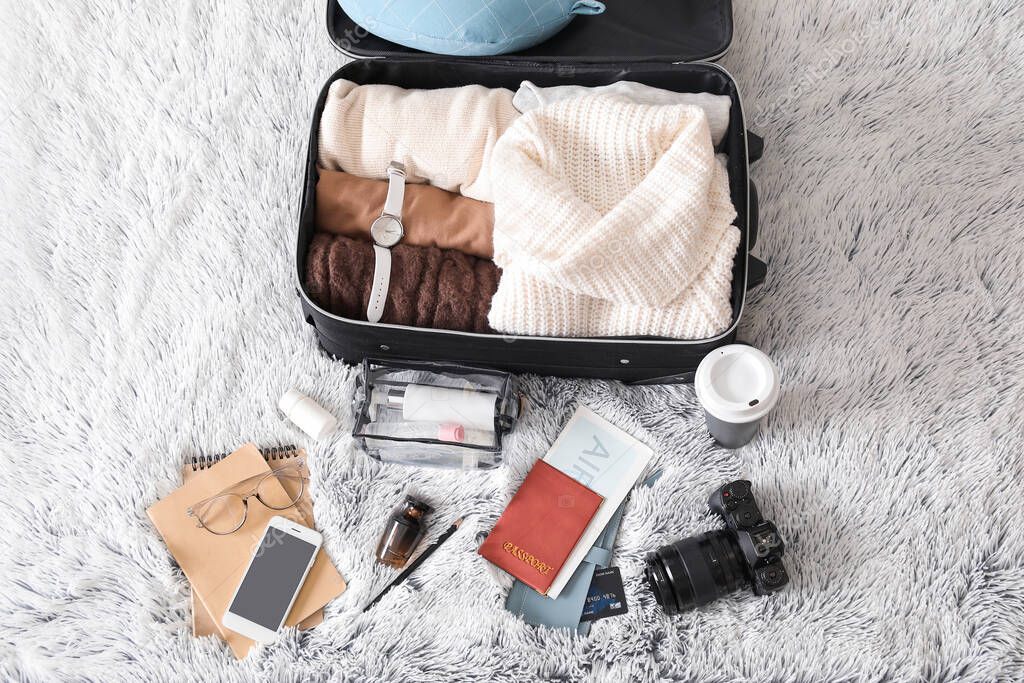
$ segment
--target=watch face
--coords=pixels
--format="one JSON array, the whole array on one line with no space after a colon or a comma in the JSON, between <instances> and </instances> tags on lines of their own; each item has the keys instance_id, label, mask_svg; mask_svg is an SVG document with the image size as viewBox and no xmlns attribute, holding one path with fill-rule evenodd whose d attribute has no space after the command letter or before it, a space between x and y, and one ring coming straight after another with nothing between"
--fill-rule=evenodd
<instances>
[{"instance_id":1,"label":"watch face","mask_svg":"<svg viewBox=\"0 0 1024 683\"><path fill-rule=\"evenodd\" d=\"M372 223L370 230L371 236L376 243L381 246L390 248L396 244L402 239L404 232L402 224L396 217L384 215L378 218Z\"/></svg>"}]
</instances>

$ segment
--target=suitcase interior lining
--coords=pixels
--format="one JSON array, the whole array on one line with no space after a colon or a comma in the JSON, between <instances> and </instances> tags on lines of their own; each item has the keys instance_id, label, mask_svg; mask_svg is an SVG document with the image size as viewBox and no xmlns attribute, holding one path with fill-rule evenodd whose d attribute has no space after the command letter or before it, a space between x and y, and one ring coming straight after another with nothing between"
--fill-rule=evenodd
<instances>
[{"instance_id":1,"label":"suitcase interior lining","mask_svg":"<svg viewBox=\"0 0 1024 683\"><path fill-rule=\"evenodd\" d=\"M741 230L741 241L734 261L731 299L734 326L741 314L746 288L746 261L748 249L748 173L744 120L737 86L721 68L707 64L665 64L643 63L621 65L599 64L552 64L492 61L434 60L391 58L360 60L347 64L334 74L323 87L314 112L301 210L297 260L299 285L308 299L304 284L307 254L315 230L318 141L319 120L323 111L329 85L341 77L361 84L382 83L410 89L431 89L475 84L516 90L522 80L530 80L541 86L574 84L588 86L606 85L621 80L634 80L651 86L679 92L705 92L732 97L732 108L728 133L720 151L727 154L731 195L738 214L735 223ZM480 335L486 337L498 337L502 335ZM690 343L702 340L684 340Z\"/></svg>"}]
</instances>

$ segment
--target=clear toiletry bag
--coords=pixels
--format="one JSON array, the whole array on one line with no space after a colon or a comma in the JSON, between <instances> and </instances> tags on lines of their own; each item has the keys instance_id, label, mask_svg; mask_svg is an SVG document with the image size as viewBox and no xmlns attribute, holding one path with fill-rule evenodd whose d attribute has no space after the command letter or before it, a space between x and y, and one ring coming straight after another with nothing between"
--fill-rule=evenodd
<instances>
[{"instance_id":1,"label":"clear toiletry bag","mask_svg":"<svg viewBox=\"0 0 1024 683\"><path fill-rule=\"evenodd\" d=\"M520 413L520 397L515 389L513 376L505 372L462 365L430 362L365 359L355 395L356 417L352 435L367 454L380 462L462 469L486 469L496 467L502 462L502 439L512 428Z\"/></svg>"}]
</instances>

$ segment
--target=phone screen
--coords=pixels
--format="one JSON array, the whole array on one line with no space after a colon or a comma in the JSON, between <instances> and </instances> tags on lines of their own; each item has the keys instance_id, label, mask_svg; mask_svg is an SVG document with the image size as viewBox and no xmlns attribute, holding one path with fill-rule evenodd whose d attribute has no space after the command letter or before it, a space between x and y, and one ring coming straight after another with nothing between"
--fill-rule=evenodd
<instances>
[{"instance_id":1,"label":"phone screen","mask_svg":"<svg viewBox=\"0 0 1024 683\"><path fill-rule=\"evenodd\" d=\"M229 609L233 613L272 631L276 631L281 624L308 565L317 547L279 528L269 527Z\"/></svg>"}]
</instances>

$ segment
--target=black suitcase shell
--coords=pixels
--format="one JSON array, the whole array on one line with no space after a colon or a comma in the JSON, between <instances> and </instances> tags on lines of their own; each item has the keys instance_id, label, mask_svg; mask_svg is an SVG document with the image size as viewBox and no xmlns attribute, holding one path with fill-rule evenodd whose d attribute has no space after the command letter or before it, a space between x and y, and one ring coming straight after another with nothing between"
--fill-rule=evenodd
<instances>
[{"instance_id":1,"label":"black suitcase shell","mask_svg":"<svg viewBox=\"0 0 1024 683\"><path fill-rule=\"evenodd\" d=\"M727 48L732 35L731 6L728 0L647 0L641 3L609 3L605 15L577 18L563 32L539 46L514 55L485 58L452 58L417 52L370 35L347 17L334 0L328 0L327 27L337 47L356 59L335 72L323 86L313 114L299 218L297 249L297 288L305 321L315 328L319 344L333 356L353 364L369 357L466 363L510 371L554 376L603 378L642 383L690 381L698 362L714 348L734 342L747 291L764 279L765 265L748 255L757 238L757 193L749 177L749 164L761 156L762 140L746 130L739 90L731 76L717 64L691 61L718 58ZM732 119L722 151L729 156L730 188L742 237L734 264L732 296L733 322L730 328L715 338L687 341L651 337L567 338L477 334L374 323L344 318L325 311L311 301L303 286L307 252L315 227L315 188L317 180L318 126L330 84L342 77L361 84L385 83L407 88L439 88L474 84L515 90L525 78L543 86L569 84L596 86L627 79L670 90L723 94L732 97Z\"/></svg>"}]
</instances>

